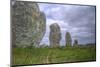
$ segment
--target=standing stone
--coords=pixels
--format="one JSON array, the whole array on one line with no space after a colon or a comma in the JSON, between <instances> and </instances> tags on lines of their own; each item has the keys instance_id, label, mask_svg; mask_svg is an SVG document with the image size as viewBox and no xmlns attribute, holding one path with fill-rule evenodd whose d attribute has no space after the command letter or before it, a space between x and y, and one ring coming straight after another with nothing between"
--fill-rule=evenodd
<instances>
[{"instance_id":1,"label":"standing stone","mask_svg":"<svg viewBox=\"0 0 100 67\"><path fill-rule=\"evenodd\" d=\"M26 46L24 45L28 46L32 46L33 45L38 47L40 42L43 37L45 33L46 25L46 18L44 13L42 12L40 12L38 4L33 2L21 1L14 1L11 8L12 16L11 15L12 27L12 44L18 46Z\"/></svg>"},{"instance_id":2,"label":"standing stone","mask_svg":"<svg viewBox=\"0 0 100 67\"><path fill-rule=\"evenodd\" d=\"M74 42L73 46L77 47L78 45L78 40L75 39Z\"/></svg>"},{"instance_id":3,"label":"standing stone","mask_svg":"<svg viewBox=\"0 0 100 67\"><path fill-rule=\"evenodd\" d=\"M69 32L67 32L65 37L66 41L66 46L68 47L72 46L72 42L71 35Z\"/></svg>"},{"instance_id":4,"label":"standing stone","mask_svg":"<svg viewBox=\"0 0 100 67\"><path fill-rule=\"evenodd\" d=\"M52 47L58 47L60 44L61 37L61 33L59 25L57 23L53 23L55 24L50 25L50 32L49 39L51 48Z\"/></svg>"}]
</instances>

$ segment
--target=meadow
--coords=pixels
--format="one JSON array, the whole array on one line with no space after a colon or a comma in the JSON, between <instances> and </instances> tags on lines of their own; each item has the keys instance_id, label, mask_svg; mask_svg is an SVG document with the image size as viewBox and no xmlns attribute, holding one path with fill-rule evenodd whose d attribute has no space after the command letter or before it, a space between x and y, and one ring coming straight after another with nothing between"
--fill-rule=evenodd
<instances>
[{"instance_id":1,"label":"meadow","mask_svg":"<svg viewBox=\"0 0 100 67\"><path fill-rule=\"evenodd\" d=\"M65 62L63 63L67 62L65 63L69 62L67 63L72 62L78 62L91 61L95 61L96 59L96 47L94 46L82 46L78 47L69 47L55 48L47 48L49 47L42 48L38 48L30 47L32 48L26 47L27 48L16 47L12 49L12 55L13 53L12 58L12 64L15 65L20 65L35 64L44 64L57 63L61 63Z\"/></svg>"}]
</instances>

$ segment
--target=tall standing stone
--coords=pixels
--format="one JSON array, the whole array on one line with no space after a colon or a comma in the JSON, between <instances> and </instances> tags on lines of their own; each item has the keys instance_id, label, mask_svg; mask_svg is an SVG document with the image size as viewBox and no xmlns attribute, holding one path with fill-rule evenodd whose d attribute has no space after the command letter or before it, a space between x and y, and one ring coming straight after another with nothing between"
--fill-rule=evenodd
<instances>
[{"instance_id":1,"label":"tall standing stone","mask_svg":"<svg viewBox=\"0 0 100 67\"><path fill-rule=\"evenodd\" d=\"M44 13L39 10L39 7L37 3L24 1L14 1L11 8L12 16L11 15L12 27L12 44L18 46L30 46L35 45L33 46L38 46L45 33L46 23L46 18Z\"/></svg>"},{"instance_id":2,"label":"tall standing stone","mask_svg":"<svg viewBox=\"0 0 100 67\"><path fill-rule=\"evenodd\" d=\"M66 32L66 37L65 35L66 43L67 48L68 47L72 46L72 42L71 35L69 32Z\"/></svg>"},{"instance_id":3,"label":"tall standing stone","mask_svg":"<svg viewBox=\"0 0 100 67\"><path fill-rule=\"evenodd\" d=\"M58 47L60 45L61 35L61 31L59 25L57 23L53 23L55 24L50 25L50 32L49 39L51 48L52 47Z\"/></svg>"}]
</instances>

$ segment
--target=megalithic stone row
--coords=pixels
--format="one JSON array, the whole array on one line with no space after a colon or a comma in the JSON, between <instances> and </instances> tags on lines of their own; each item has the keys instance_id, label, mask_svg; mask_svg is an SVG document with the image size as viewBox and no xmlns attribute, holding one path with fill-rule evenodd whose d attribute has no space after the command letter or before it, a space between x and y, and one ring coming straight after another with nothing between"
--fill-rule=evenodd
<instances>
[{"instance_id":1,"label":"megalithic stone row","mask_svg":"<svg viewBox=\"0 0 100 67\"><path fill-rule=\"evenodd\" d=\"M37 3L24 1L16 1L14 2L13 3L11 9L12 14L11 18L12 24L11 22L12 26L12 44L18 46L23 46L27 45L25 46L30 46L31 44L31 46L35 45L33 46L38 46L45 33L46 25L46 17L44 13L39 10L39 7Z\"/></svg>"},{"instance_id":2,"label":"megalithic stone row","mask_svg":"<svg viewBox=\"0 0 100 67\"><path fill-rule=\"evenodd\" d=\"M71 47L72 45L72 41L71 34L68 32L66 32L65 41L66 39L66 45L67 47Z\"/></svg>"},{"instance_id":3,"label":"megalithic stone row","mask_svg":"<svg viewBox=\"0 0 100 67\"><path fill-rule=\"evenodd\" d=\"M50 33L49 37L50 47L59 47L61 38L61 31L59 25L56 23L52 24L50 26Z\"/></svg>"}]
</instances>

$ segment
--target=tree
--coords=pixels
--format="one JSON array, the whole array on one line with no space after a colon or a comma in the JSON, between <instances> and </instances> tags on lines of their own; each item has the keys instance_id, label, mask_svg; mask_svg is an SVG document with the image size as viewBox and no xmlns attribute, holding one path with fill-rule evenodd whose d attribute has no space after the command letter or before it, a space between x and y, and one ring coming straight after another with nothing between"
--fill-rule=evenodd
<instances>
[{"instance_id":1,"label":"tree","mask_svg":"<svg viewBox=\"0 0 100 67\"><path fill-rule=\"evenodd\" d=\"M66 46L69 47L72 45L72 41L71 34L68 32L66 32L66 37L65 35L66 42Z\"/></svg>"}]
</instances>

